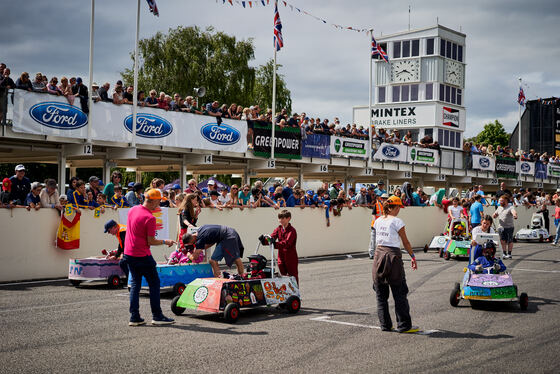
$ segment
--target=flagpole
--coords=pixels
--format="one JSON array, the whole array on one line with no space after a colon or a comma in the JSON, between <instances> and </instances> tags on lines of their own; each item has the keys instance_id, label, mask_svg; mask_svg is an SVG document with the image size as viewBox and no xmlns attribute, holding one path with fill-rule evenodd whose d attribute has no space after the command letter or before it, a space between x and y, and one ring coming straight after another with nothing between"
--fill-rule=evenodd
<instances>
[{"instance_id":1,"label":"flagpole","mask_svg":"<svg viewBox=\"0 0 560 374\"><path fill-rule=\"evenodd\" d=\"M277 55L277 44L278 42L275 37L274 49L273 66L273 81L272 104L272 116L271 121L272 119L271 134L271 150L270 159L274 160L275 154L275 123L276 115L275 117L276 99L276 77ZM277 3L275 8L277 10Z\"/></svg>"},{"instance_id":2,"label":"flagpole","mask_svg":"<svg viewBox=\"0 0 560 374\"><path fill-rule=\"evenodd\" d=\"M518 150L520 154L520 158L521 156L521 149L522 151L521 144L521 103L518 102L518 120L519 118L518 127ZM521 90L522 79L520 76L519 81L519 90Z\"/></svg>"},{"instance_id":3,"label":"flagpole","mask_svg":"<svg viewBox=\"0 0 560 374\"><path fill-rule=\"evenodd\" d=\"M134 69L133 97L132 120L132 136L131 147L136 148L136 133L137 113L137 109L138 77L138 54L139 34L140 12L140 0L137 0L137 12L136 27L135 46Z\"/></svg>"},{"instance_id":4,"label":"flagpole","mask_svg":"<svg viewBox=\"0 0 560 374\"><path fill-rule=\"evenodd\" d=\"M372 39L371 39L369 43L369 94L368 117L368 135L369 145L367 150L368 154L366 165L370 166L371 159L372 155L372 86L372 72L373 58L371 48L372 50ZM370 32L373 39L373 28Z\"/></svg>"},{"instance_id":5,"label":"flagpole","mask_svg":"<svg viewBox=\"0 0 560 374\"><path fill-rule=\"evenodd\" d=\"M94 18L95 4L95 0L91 0L91 9L90 32L90 39L89 62L89 74L88 93L89 91L88 100L88 106L89 112L88 116L87 139L87 143L91 143L92 133L92 122L93 100L92 93L93 75L93 63L94 41Z\"/></svg>"}]
</instances>

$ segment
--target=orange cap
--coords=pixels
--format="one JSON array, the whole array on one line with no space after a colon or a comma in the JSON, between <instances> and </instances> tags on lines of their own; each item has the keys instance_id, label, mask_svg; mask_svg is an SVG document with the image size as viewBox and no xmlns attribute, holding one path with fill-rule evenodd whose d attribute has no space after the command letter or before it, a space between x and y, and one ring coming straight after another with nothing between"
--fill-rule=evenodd
<instances>
[{"instance_id":1,"label":"orange cap","mask_svg":"<svg viewBox=\"0 0 560 374\"><path fill-rule=\"evenodd\" d=\"M151 189L144 194L145 198L149 200L160 200L162 199L162 195L159 189Z\"/></svg>"},{"instance_id":2,"label":"orange cap","mask_svg":"<svg viewBox=\"0 0 560 374\"><path fill-rule=\"evenodd\" d=\"M393 205L400 206L401 208L405 208L404 207L400 198L396 196L392 196L387 199L387 203L391 204L389 205Z\"/></svg>"}]
</instances>

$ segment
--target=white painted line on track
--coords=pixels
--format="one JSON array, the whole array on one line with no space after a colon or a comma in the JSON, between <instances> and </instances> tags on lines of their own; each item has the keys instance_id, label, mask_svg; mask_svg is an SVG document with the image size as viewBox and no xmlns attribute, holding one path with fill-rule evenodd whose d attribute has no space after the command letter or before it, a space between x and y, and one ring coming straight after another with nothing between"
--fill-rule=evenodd
<instances>
[{"instance_id":1,"label":"white painted line on track","mask_svg":"<svg viewBox=\"0 0 560 374\"><path fill-rule=\"evenodd\" d=\"M40 309L46 309L58 307L75 305L86 304L97 303L101 301L120 301L118 302L124 301L128 302L128 300L119 299L113 298L109 298L105 299L99 299L69 303L54 304L50 305L32 306L27 306L18 308L8 309L0 309L0 313L29 311Z\"/></svg>"},{"instance_id":2,"label":"white painted line on track","mask_svg":"<svg viewBox=\"0 0 560 374\"><path fill-rule=\"evenodd\" d=\"M528 269L518 268L514 267L513 269L512 267L512 271L521 271L534 272L551 273L560 273L560 270L546 270L532 269Z\"/></svg>"},{"instance_id":3,"label":"white painted line on track","mask_svg":"<svg viewBox=\"0 0 560 374\"><path fill-rule=\"evenodd\" d=\"M60 279L56 280L52 280L34 281L20 282L8 283L4 283L0 284L0 288L4 286L12 286L25 285L43 283L47 283L60 282L64 282L62 281L68 282L68 279Z\"/></svg>"},{"instance_id":4,"label":"white painted line on track","mask_svg":"<svg viewBox=\"0 0 560 374\"><path fill-rule=\"evenodd\" d=\"M310 320L314 321L330 323L342 325L372 329L376 329L380 330L381 328L379 326L367 325L360 324L348 322L338 321L332 320L330 316L320 316L318 317L310 318ZM416 333L414 334L421 335L429 335L436 332L439 332L439 330L424 330Z\"/></svg>"}]
</instances>

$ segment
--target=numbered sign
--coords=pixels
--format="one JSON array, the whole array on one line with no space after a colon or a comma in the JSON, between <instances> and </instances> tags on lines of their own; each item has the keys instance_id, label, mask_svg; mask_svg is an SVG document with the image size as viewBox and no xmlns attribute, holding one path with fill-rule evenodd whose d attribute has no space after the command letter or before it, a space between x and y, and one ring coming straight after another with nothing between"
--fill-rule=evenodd
<instances>
[{"instance_id":1,"label":"numbered sign","mask_svg":"<svg viewBox=\"0 0 560 374\"><path fill-rule=\"evenodd\" d=\"M373 168L365 168L364 173L364 175L369 176L373 176L374 172L373 173Z\"/></svg>"},{"instance_id":2,"label":"numbered sign","mask_svg":"<svg viewBox=\"0 0 560 374\"><path fill-rule=\"evenodd\" d=\"M322 173L328 173L328 165L319 165L319 171Z\"/></svg>"},{"instance_id":3,"label":"numbered sign","mask_svg":"<svg viewBox=\"0 0 560 374\"><path fill-rule=\"evenodd\" d=\"M274 159L270 159L268 160L267 161L266 168L269 169L275 169L276 163L275 165L275 161Z\"/></svg>"},{"instance_id":4,"label":"numbered sign","mask_svg":"<svg viewBox=\"0 0 560 374\"><path fill-rule=\"evenodd\" d=\"M494 178L491 178L489 184L492 185L498 185L498 179Z\"/></svg>"},{"instance_id":5,"label":"numbered sign","mask_svg":"<svg viewBox=\"0 0 560 374\"><path fill-rule=\"evenodd\" d=\"M213 164L213 155L211 154L209 155L204 155L203 160L203 164Z\"/></svg>"},{"instance_id":6,"label":"numbered sign","mask_svg":"<svg viewBox=\"0 0 560 374\"><path fill-rule=\"evenodd\" d=\"M412 172L410 171L405 171L404 173L404 177L405 179L412 178Z\"/></svg>"},{"instance_id":7,"label":"numbered sign","mask_svg":"<svg viewBox=\"0 0 560 374\"><path fill-rule=\"evenodd\" d=\"M441 174L437 176L437 180L440 181L446 181L446 175L441 175Z\"/></svg>"},{"instance_id":8,"label":"numbered sign","mask_svg":"<svg viewBox=\"0 0 560 374\"><path fill-rule=\"evenodd\" d=\"M522 185L522 181L520 180L516 180L514 185L517 187L521 187Z\"/></svg>"},{"instance_id":9,"label":"numbered sign","mask_svg":"<svg viewBox=\"0 0 560 374\"><path fill-rule=\"evenodd\" d=\"M87 143L83 145L83 155L93 155L93 147L91 143Z\"/></svg>"},{"instance_id":10,"label":"numbered sign","mask_svg":"<svg viewBox=\"0 0 560 374\"><path fill-rule=\"evenodd\" d=\"M541 182L537 182L537 188L543 188L543 183Z\"/></svg>"}]
</instances>

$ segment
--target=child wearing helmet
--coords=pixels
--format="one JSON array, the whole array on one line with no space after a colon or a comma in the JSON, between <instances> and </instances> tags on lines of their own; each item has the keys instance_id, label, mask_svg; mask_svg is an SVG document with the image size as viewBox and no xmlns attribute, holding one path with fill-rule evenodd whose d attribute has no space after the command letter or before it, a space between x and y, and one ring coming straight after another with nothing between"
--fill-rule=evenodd
<instances>
[{"instance_id":1,"label":"child wearing helmet","mask_svg":"<svg viewBox=\"0 0 560 374\"><path fill-rule=\"evenodd\" d=\"M501 260L495 258L496 248L496 244L492 241L486 242L483 247L483 256L479 257L475 260L467 267L472 271L478 273L482 272L487 269L490 269L490 273L497 274L505 271L506 267Z\"/></svg>"}]
</instances>

